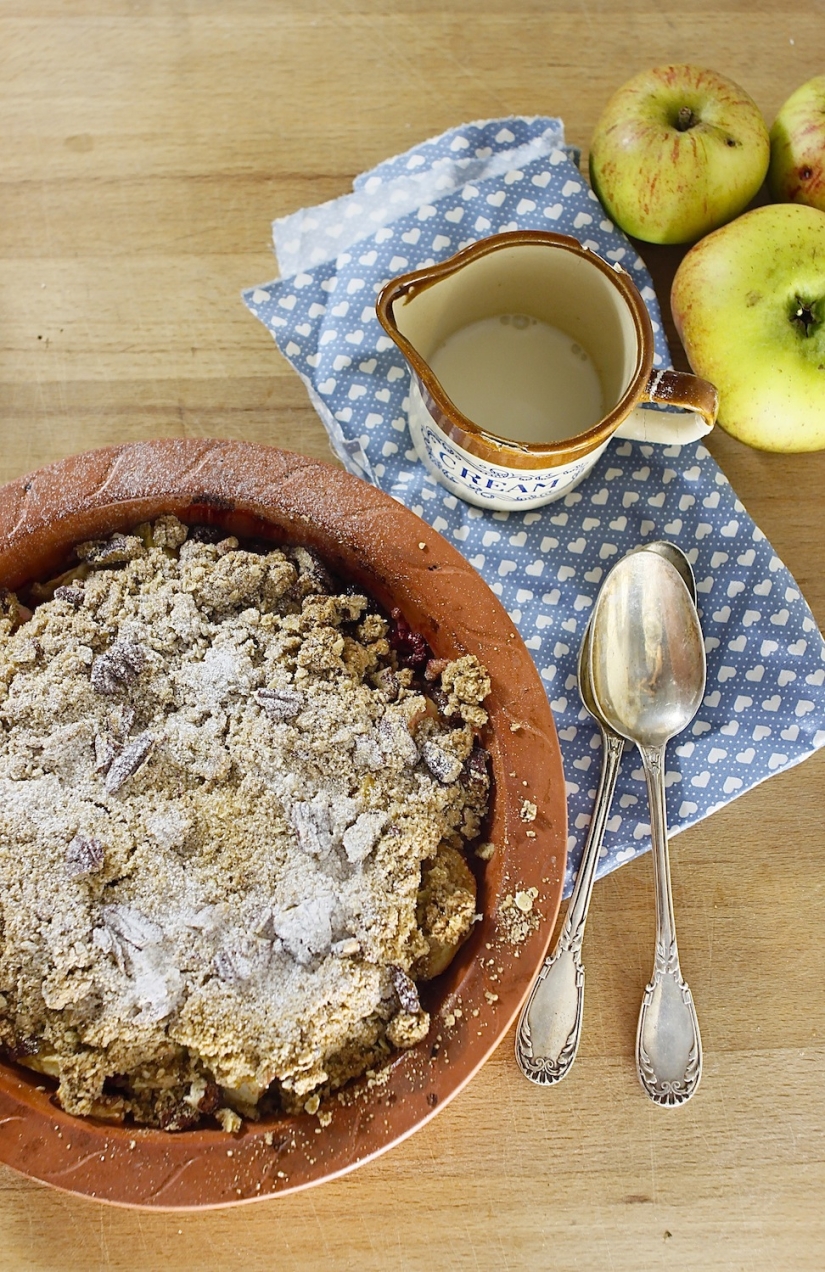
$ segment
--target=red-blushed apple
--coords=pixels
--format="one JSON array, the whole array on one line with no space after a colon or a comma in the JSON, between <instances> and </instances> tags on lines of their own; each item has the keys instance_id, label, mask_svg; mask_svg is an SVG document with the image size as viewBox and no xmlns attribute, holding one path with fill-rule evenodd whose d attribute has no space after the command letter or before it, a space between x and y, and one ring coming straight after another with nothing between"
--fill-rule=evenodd
<instances>
[{"instance_id":1,"label":"red-blushed apple","mask_svg":"<svg viewBox=\"0 0 825 1272\"><path fill-rule=\"evenodd\" d=\"M768 167L770 148L767 127L756 104L738 84L712 71L688 65L670 65L639 73L614 94L599 120L591 143L590 162L591 184L609 215L625 232L651 243L689 243L734 218L746 207L763 182Z\"/></svg>"},{"instance_id":2,"label":"red-blushed apple","mask_svg":"<svg viewBox=\"0 0 825 1272\"><path fill-rule=\"evenodd\" d=\"M687 253L675 275L670 299L674 320L694 372L714 382L719 392L719 424L733 436L759 449L781 452L809 451L825 448L825 213L801 204L776 204L757 208L703 239Z\"/></svg>"},{"instance_id":3,"label":"red-blushed apple","mask_svg":"<svg viewBox=\"0 0 825 1272\"><path fill-rule=\"evenodd\" d=\"M768 181L772 199L783 202L800 202L825 211L825 74L811 79L796 90L782 106L770 131L771 153Z\"/></svg>"}]
</instances>

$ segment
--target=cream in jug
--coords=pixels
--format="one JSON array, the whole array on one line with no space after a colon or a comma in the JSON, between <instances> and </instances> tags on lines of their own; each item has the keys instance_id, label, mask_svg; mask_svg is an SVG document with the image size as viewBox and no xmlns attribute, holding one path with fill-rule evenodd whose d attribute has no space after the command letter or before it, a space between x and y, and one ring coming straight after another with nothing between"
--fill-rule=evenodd
<instances>
[{"instance_id":1,"label":"cream in jug","mask_svg":"<svg viewBox=\"0 0 825 1272\"><path fill-rule=\"evenodd\" d=\"M432 371L455 406L482 428L512 440L530 443L546 443L566 439L592 427L603 415L603 392L599 375L588 352L565 331L526 314L503 314L476 321L450 335L429 358Z\"/></svg>"}]
</instances>

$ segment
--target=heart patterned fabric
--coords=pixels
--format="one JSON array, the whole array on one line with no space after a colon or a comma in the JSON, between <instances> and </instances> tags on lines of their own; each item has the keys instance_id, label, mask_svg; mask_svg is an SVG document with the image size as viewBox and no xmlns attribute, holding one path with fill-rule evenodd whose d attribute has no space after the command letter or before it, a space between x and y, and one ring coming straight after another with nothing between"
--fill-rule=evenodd
<instances>
[{"instance_id":1,"label":"heart patterned fabric","mask_svg":"<svg viewBox=\"0 0 825 1272\"><path fill-rule=\"evenodd\" d=\"M549 697L559 732L566 776L569 821L567 895L572 886L590 819L600 762L600 736L575 687L578 647L602 579L612 564L637 544L663 537L681 545L695 567L708 667L707 694L693 724L668 747L666 777L669 822L673 834L825 745L825 643L796 584L702 443L678 447L613 441L585 481L560 501L530 512L493 512L469 505L444 490L425 470L413 449L405 415L410 374L399 352L377 323L374 298L391 277L445 259L480 237L503 230L549 228L572 235L632 276L650 310L656 342L655 365L671 365L655 294L643 261L601 208L565 146L561 120L537 118L497 120L463 126L431 140L357 178L353 194L276 222L273 234L283 278L245 291L245 304L264 322L307 387L338 456L349 470L387 491L457 546L501 599L531 652ZM649 848L649 821L643 773L637 754L625 754L598 872L600 876Z\"/></svg>"}]
</instances>

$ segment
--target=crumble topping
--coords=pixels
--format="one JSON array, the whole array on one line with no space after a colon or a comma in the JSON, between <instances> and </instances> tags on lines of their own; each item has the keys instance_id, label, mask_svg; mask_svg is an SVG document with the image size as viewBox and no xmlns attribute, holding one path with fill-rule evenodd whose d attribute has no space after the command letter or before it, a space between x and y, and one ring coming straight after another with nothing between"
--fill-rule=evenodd
<instances>
[{"instance_id":1,"label":"crumble topping","mask_svg":"<svg viewBox=\"0 0 825 1272\"><path fill-rule=\"evenodd\" d=\"M430 1024L415 983L443 971L473 923L476 888L461 849L478 836L489 792L488 757L477 741L490 679L474 657L438 661L396 611L390 623L364 595L337 589L317 555L305 548L249 544L205 526L190 531L172 516L77 548L78 565L50 584L32 587L33 614L7 592L0 593L0 1043L13 1058L59 1078L58 1100L68 1112L184 1129L210 1114L229 1131L268 1103L292 1111L426 1035Z\"/></svg>"}]
</instances>

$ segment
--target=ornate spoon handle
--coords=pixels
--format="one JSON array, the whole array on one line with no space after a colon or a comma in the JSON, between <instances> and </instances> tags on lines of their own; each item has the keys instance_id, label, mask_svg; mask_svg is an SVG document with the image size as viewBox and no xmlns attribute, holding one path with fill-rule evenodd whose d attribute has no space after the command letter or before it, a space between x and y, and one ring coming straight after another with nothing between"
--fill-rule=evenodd
<instances>
[{"instance_id":1,"label":"ornate spoon handle","mask_svg":"<svg viewBox=\"0 0 825 1272\"><path fill-rule=\"evenodd\" d=\"M681 973L676 938L669 864L664 777L665 747L646 747L639 745L647 783L651 818L657 929L653 975L644 993L637 1030L637 1067L642 1086L653 1101L664 1106L675 1106L683 1103L694 1094L699 1084L702 1068L702 1048L698 1022L691 992Z\"/></svg>"},{"instance_id":2,"label":"ornate spoon handle","mask_svg":"<svg viewBox=\"0 0 825 1272\"><path fill-rule=\"evenodd\" d=\"M553 1085L564 1077L572 1065L578 1049L583 1015L584 977L581 948L599 853L617 779L624 742L620 736L602 726L602 768L588 835L566 918L555 949L544 962L521 1014L516 1035L515 1054L521 1071L530 1080L541 1085Z\"/></svg>"}]
</instances>

